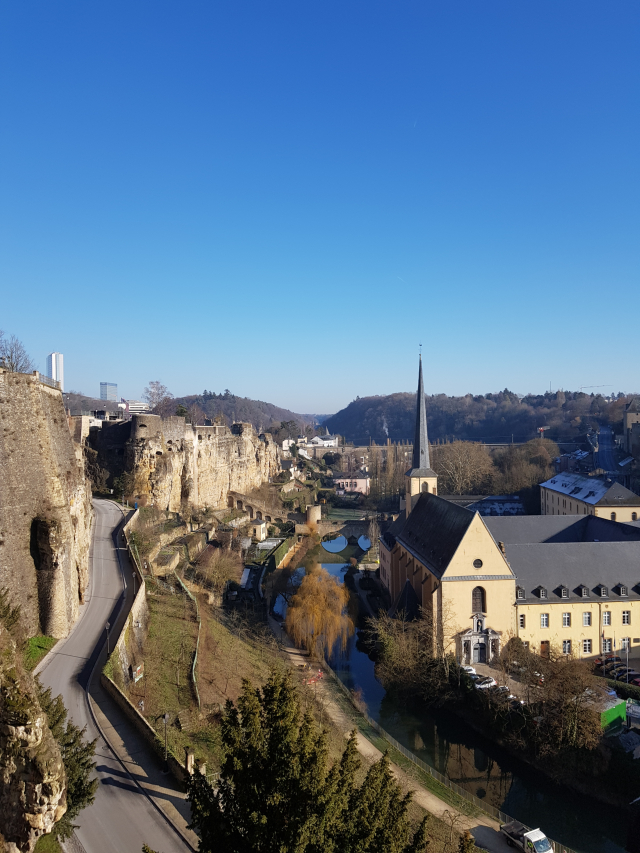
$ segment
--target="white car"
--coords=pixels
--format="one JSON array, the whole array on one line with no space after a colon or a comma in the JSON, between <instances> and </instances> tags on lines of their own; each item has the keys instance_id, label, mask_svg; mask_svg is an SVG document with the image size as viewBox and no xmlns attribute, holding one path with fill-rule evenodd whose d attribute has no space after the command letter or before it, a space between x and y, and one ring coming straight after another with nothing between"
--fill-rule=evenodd
<instances>
[{"instance_id":1,"label":"white car","mask_svg":"<svg viewBox=\"0 0 640 853\"><path fill-rule=\"evenodd\" d=\"M481 689L487 689L496 686L497 683L494 678L488 676L477 679L475 683L476 688Z\"/></svg>"},{"instance_id":2,"label":"white car","mask_svg":"<svg viewBox=\"0 0 640 853\"><path fill-rule=\"evenodd\" d=\"M469 675L475 675L477 674L475 668L471 666L465 665L467 666L462 666L461 669Z\"/></svg>"}]
</instances>

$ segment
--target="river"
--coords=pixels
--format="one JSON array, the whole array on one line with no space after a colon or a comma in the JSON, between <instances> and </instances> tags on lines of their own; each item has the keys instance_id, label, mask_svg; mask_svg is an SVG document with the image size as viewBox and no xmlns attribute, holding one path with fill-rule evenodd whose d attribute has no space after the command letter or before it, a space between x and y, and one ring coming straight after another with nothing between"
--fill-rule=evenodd
<instances>
[{"instance_id":1,"label":"river","mask_svg":"<svg viewBox=\"0 0 640 853\"><path fill-rule=\"evenodd\" d=\"M346 650L331 661L333 669L346 687L359 690L370 715L397 740L428 764L486 802L530 826L541 827L548 836L582 853L625 853L628 817L625 813L554 784L526 764L515 759L495 744L477 733L457 717L445 712L431 712L415 705L395 701L375 678L374 663L362 647L357 633L349 639ZM347 566L335 564L322 564L335 577L344 577Z\"/></svg>"}]
</instances>

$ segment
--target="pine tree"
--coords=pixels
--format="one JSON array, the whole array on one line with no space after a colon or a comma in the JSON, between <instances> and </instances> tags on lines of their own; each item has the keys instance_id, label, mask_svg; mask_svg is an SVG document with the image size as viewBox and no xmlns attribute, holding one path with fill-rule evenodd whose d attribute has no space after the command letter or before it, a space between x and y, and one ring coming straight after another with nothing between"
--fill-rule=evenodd
<instances>
[{"instance_id":1,"label":"pine tree","mask_svg":"<svg viewBox=\"0 0 640 853\"><path fill-rule=\"evenodd\" d=\"M246 681L236 707L228 701L221 726L225 757L216 791L198 773L191 777L189 789L194 827L201 835L201 853L332 853L422 853L426 846L427 820L413 833L407 814L411 795L403 796L393 777L387 756L370 768L362 785L357 785L356 776L360 763L357 753L355 732L351 735L340 761L329 767L325 732L319 732L310 714L302 715L298 698L290 675L273 672L263 690L255 689Z\"/></svg>"},{"instance_id":2,"label":"pine tree","mask_svg":"<svg viewBox=\"0 0 640 853\"><path fill-rule=\"evenodd\" d=\"M52 699L51 688L43 689L39 687L39 703L47 715L49 727L60 748L67 778L67 811L60 821L55 825L54 834L64 840L71 836L75 827L73 821L84 808L93 803L99 782L91 777L95 766L94 757L96 740L86 741L84 737L85 729L80 729L67 719L68 714L60 695Z\"/></svg>"}]
</instances>

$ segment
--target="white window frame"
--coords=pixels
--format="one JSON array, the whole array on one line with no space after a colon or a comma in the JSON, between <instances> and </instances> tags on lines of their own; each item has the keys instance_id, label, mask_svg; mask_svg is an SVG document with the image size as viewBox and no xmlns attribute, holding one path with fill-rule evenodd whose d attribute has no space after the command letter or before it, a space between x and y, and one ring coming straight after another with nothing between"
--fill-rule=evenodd
<instances>
[{"instance_id":1,"label":"white window frame","mask_svg":"<svg viewBox=\"0 0 640 853\"><path fill-rule=\"evenodd\" d=\"M541 613L540 616L540 627L543 628L548 628L549 626L549 614L547 613Z\"/></svg>"},{"instance_id":2,"label":"white window frame","mask_svg":"<svg viewBox=\"0 0 640 853\"><path fill-rule=\"evenodd\" d=\"M582 642L582 648L583 654L591 654L592 652L592 640L590 639L583 639Z\"/></svg>"},{"instance_id":3,"label":"white window frame","mask_svg":"<svg viewBox=\"0 0 640 853\"><path fill-rule=\"evenodd\" d=\"M563 640L562 642L562 646L563 654L567 654L567 655L571 654L571 640Z\"/></svg>"},{"instance_id":4,"label":"white window frame","mask_svg":"<svg viewBox=\"0 0 640 853\"><path fill-rule=\"evenodd\" d=\"M602 652L607 654L612 652L612 638L602 638Z\"/></svg>"},{"instance_id":5,"label":"white window frame","mask_svg":"<svg viewBox=\"0 0 640 853\"><path fill-rule=\"evenodd\" d=\"M588 612L583 612L583 627L591 627L592 623L592 616L591 611L586 611Z\"/></svg>"},{"instance_id":6,"label":"white window frame","mask_svg":"<svg viewBox=\"0 0 640 853\"><path fill-rule=\"evenodd\" d=\"M519 628L523 630L526 626L526 619L525 614L520 614L519 617Z\"/></svg>"},{"instance_id":7,"label":"white window frame","mask_svg":"<svg viewBox=\"0 0 640 853\"><path fill-rule=\"evenodd\" d=\"M631 610L627 610L622 612L622 624L625 625L630 625L631 623Z\"/></svg>"},{"instance_id":8,"label":"white window frame","mask_svg":"<svg viewBox=\"0 0 640 853\"><path fill-rule=\"evenodd\" d=\"M571 613L569 612L564 612L562 615L562 624L563 628L566 628L571 627Z\"/></svg>"},{"instance_id":9,"label":"white window frame","mask_svg":"<svg viewBox=\"0 0 640 853\"><path fill-rule=\"evenodd\" d=\"M604 611L602 614L602 622L603 626L610 626L611 624L611 612L609 611Z\"/></svg>"}]
</instances>

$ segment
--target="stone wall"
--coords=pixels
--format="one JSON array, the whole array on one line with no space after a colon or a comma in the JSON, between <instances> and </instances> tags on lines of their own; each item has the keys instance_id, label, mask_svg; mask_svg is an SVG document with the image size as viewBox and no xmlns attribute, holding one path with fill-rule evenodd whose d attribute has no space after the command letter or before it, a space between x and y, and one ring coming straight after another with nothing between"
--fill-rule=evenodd
<instances>
[{"instance_id":1,"label":"stone wall","mask_svg":"<svg viewBox=\"0 0 640 853\"><path fill-rule=\"evenodd\" d=\"M216 509L227 506L227 495L230 490L246 493L266 482L280 471L278 447L269 434L258 435L250 424L235 424L230 428L224 426L194 427L181 417L162 418L157 415L133 415L131 421L112 425L106 422L101 430L93 430L89 440L98 452L99 463L114 477L124 474L133 478L128 489L132 497L143 504L152 504L163 510L182 513L188 519L192 511L205 508Z\"/></svg>"},{"instance_id":2,"label":"stone wall","mask_svg":"<svg viewBox=\"0 0 640 853\"><path fill-rule=\"evenodd\" d=\"M85 478L81 453L72 440L60 391L40 382L37 375L13 373L0 370L0 588L7 588L12 604L21 606L23 627L32 636L39 632L60 638L66 636L76 619L87 583L92 511L90 489Z\"/></svg>"}]
</instances>

